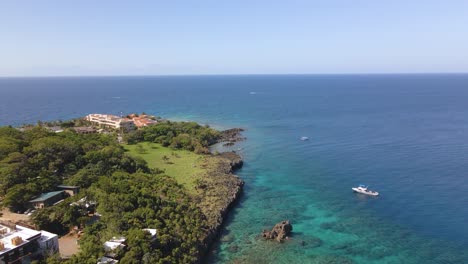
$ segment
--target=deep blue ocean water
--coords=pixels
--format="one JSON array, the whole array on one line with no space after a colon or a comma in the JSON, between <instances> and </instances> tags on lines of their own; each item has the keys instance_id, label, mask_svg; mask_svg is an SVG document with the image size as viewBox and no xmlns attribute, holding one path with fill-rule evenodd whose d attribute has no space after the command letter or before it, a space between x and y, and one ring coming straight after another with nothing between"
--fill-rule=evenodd
<instances>
[{"instance_id":1,"label":"deep blue ocean water","mask_svg":"<svg viewBox=\"0 0 468 264\"><path fill-rule=\"evenodd\" d=\"M142 111L175 120L193 120L222 128L243 127L248 140L238 145L245 160L245 167L237 173L246 181L245 191L240 203L231 214L220 241L213 250L210 262L223 263L342 263L347 260L357 263L468 263L468 75L286 75L260 76L122 77L57 78L0 78L0 125L17 125L45 120L68 119L96 112L120 114ZM294 230L291 240L282 245L258 239L259 233L285 218L293 222ZM368 184L382 195L376 198L352 194L351 187L360 183ZM298 140L302 136L309 136L309 141Z\"/></svg>"}]
</instances>

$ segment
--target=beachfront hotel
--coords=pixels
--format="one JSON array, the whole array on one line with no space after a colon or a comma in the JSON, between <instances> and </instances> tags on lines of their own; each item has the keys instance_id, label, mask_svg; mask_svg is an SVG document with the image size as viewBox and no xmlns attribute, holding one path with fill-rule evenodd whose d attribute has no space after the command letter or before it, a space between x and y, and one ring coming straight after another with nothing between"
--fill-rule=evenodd
<instances>
[{"instance_id":1,"label":"beachfront hotel","mask_svg":"<svg viewBox=\"0 0 468 264\"><path fill-rule=\"evenodd\" d=\"M86 121L87 120L101 126L109 127L117 129L121 128L125 130L133 130L135 127L134 121L132 119L120 117L119 116L104 114L90 114L85 117Z\"/></svg>"}]
</instances>

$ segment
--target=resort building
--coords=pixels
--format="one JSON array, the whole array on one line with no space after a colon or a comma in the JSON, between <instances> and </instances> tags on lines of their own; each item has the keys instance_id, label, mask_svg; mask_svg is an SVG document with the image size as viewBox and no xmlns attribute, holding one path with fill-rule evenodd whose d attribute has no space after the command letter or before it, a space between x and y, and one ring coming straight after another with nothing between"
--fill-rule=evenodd
<instances>
[{"instance_id":1,"label":"resort building","mask_svg":"<svg viewBox=\"0 0 468 264\"><path fill-rule=\"evenodd\" d=\"M153 120L151 116L143 114L141 115L132 114L128 116L133 120L135 126L139 128L159 123L155 120Z\"/></svg>"},{"instance_id":2,"label":"resort building","mask_svg":"<svg viewBox=\"0 0 468 264\"><path fill-rule=\"evenodd\" d=\"M39 231L2 221L0 224L0 263L30 263L32 259L33 259L39 255L49 255L58 252L59 247L58 240L58 235L44 231Z\"/></svg>"},{"instance_id":3,"label":"resort building","mask_svg":"<svg viewBox=\"0 0 468 264\"><path fill-rule=\"evenodd\" d=\"M101 126L113 128L118 129L131 130L135 128L134 121L128 118L124 118L113 115L101 114L90 114L85 117L85 119L91 122Z\"/></svg>"},{"instance_id":4,"label":"resort building","mask_svg":"<svg viewBox=\"0 0 468 264\"><path fill-rule=\"evenodd\" d=\"M67 197L68 195L69 194L62 190L63 191L56 191L52 192L44 193L34 199L29 201L29 203L37 209L38 209L53 205L61 201Z\"/></svg>"}]
</instances>

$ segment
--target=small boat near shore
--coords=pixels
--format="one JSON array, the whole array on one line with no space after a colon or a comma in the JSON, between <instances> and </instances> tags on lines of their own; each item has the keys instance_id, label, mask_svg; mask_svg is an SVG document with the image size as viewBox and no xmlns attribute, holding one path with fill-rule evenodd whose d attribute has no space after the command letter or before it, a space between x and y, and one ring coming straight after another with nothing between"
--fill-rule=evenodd
<instances>
[{"instance_id":1,"label":"small boat near shore","mask_svg":"<svg viewBox=\"0 0 468 264\"><path fill-rule=\"evenodd\" d=\"M378 196L379 194L378 192L374 191L368 189L368 186L366 186L361 184L357 187L354 187L351 189L355 192L367 195L374 196Z\"/></svg>"},{"instance_id":2,"label":"small boat near shore","mask_svg":"<svg viewBox=\"0 0 468 264\"><path fill-rule=\"evenodd\" d=\"M305 136L304 136L300 138L300 140L305 141L309 140L309 138Z\"/></svg>"}]
</instances>

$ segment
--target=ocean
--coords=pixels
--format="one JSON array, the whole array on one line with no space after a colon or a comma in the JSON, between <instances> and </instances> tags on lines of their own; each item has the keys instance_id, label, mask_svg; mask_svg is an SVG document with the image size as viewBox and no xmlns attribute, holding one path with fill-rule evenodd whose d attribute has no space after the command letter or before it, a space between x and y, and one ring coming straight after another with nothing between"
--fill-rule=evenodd
<instances>
[{"instance_id":1,"label":"ocean","mask_svg":"<svg viewBox=\"0 0 468 264\"><path fill-rule=\"evenodd\" d=\"M233 147L245 158L245 166L236 173L246 181L243 197L228 218L219 241L212 250L208 262L215 263L468 263L468 120L468 75L458 74L410 75L278 75L210 76L36 78L0 78L0 125L18 125L52 120L76 118L92 113L122 113L143 112L177 120L192 120L219 128L243 127L247 140ZM281 244L262 240L259 236L263 229L270 229L278 222L287 218L293 223L293 233L291 239ZM367 197L353 193L351 187L364 183L382 194L377 197ZM309 136L309 141L300 141L301 136Z\"/></svg>"}]
</instances>

